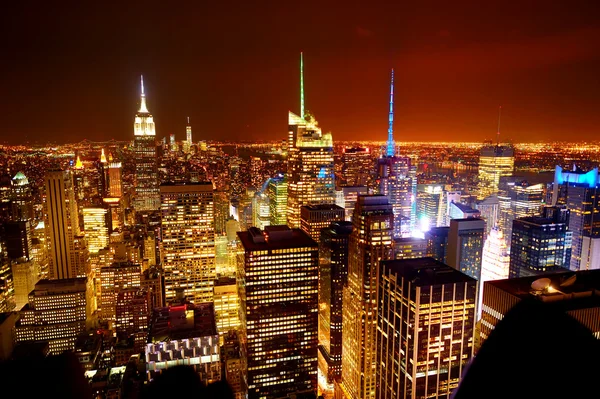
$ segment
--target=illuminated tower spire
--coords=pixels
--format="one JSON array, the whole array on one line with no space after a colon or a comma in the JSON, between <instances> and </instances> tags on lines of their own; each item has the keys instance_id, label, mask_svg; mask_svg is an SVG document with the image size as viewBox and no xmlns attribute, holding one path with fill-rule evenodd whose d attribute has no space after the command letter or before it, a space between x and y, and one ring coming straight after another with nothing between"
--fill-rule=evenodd
<instances>
[{"instance_id":1,"label":"illuminated tower spire","mask_svg":"<svg viewBox=\"0 0 600 399\"><path fill-rule=\"evenodd\" d=\"M138 112L141 113L149 113L148 109L147 109L145 93L144 92L144 86L143 75L141 75L141 100L140 107Z\"/></svg>"},{"instance_id":2,"label":"illuminated tower spire","mask_svg":"<svg viewBox=\"0 0 600 399\"><path fill-rule=\"evenodd\" d=\"M300 103L300 116L303 120L305 118L304 97L304 92L303 71L303 54L301 51L300 68L300 96L301 94Z\"/></svg>"},{"instance_id":3,"label":"illuminated tower spire","mask_svg":"<svg viewBox=\"0 0 600 399\"><path fill-rule=\"evenodd\" d=\"M77 155L76 163L74 168L77 169L83 169L83 165L79 155Z\"/></svg>"},{"instance_id":4,"label":"illuminated tower spire","mask_svg":"<svg viewBox=\"0 0 600 399\"><path fill-rule=\"evenodd\" d=\"M104 150L102 147L101 153L101 157L100 159L101 163L107 163L107 161Z\"/></svg>"},{"instance_id":5,"label":"illuminated tower spire","mask_svg":"<svg viewBox=\"0 0 600 399\"><path fill-rule=\"evenodd\" d=\"M389 121L388 130L387 154L388 157L393 157L395 154L395 144L393 136L393 121L394 117L393 108L394 84L394 71L392 68L391 74L390 97Z\"/></svg>"},{"instance_id":6,"label":"illuminated tower spire","mask_svg":"<svg viewBox=\"0 0 600 399\"><path fill-rule=\"evenodd\" d=\"M498 117L498 121L497 138L497 146L499 145L500 129L501 110L501 105L499 106Z\"/></svg>"}]
</instances>

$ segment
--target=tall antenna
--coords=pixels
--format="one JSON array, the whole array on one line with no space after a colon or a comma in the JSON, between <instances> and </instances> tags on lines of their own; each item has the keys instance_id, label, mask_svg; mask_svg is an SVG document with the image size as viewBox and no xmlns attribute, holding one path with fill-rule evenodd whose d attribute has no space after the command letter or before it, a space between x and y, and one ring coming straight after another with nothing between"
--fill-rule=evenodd
<instances>
[{"instance_id":1,"label":"tall antenna","mask_svg":"<svg viewBox=\"0 0 600 399\"><path fill-rule=\"evenodd\" d=\"M300 68L300 116L303 120L305 117L304 96L304 92L303 71L303 54L301 51Z\"/></svg>"},{"instance_id":2,"label":"tall antenna","mask_svg":"<svg viewBox=\"0 0 600 399\"><path fill-rule=\"evenodd\" d=\"M145 93L144 92L144 87L143 76L142 74L140 79L141 83L141 100L140 107L138 112L143 113L147 113L149 112L147 108L146 101Z\"/></svg>"},{"instance_id":3,"label":"tall antenna","mask_svg":"<svg viewBox=\"0 0 600 399\"><path fill-rule=\"evenodd\" d=\"M189 123L189 115L187 118L187 123L189 126L190 121Z\"/></svg>"},{"instance_id":4,"label":"tall antenna","mask_svg":"<svg viewBox=\"0 0 600 399\"><path fill-rule=\"evenodd\" d=\"M145 96L144 89L143 75L141 75L141 95L144 96Z\"/></svg>"},{"instance_id":5,"label":"tall antenna","mask_svg":"<svg viewBox=\"0 0 600 399\"><path fill-rule=\"evenodd\" d=\"M395 144L393 136L393 121L394 117L393 108L394 84L394 71L392 68L391 74L390 97L389 119L388 130L387 154L388 157L393 157L395 154Z\"/></svg>"},{"instance_id":6,"label":"tall antenna","mask_svg":"<svg viewBox=\"0 0 600 399\"><path fill-rule=\"evenodd\" d=\"M497 137L497 146L499 146L500 129L501 113L501 105L499 106L498 115L498 120Z\"/></svg>"}]
</instances>

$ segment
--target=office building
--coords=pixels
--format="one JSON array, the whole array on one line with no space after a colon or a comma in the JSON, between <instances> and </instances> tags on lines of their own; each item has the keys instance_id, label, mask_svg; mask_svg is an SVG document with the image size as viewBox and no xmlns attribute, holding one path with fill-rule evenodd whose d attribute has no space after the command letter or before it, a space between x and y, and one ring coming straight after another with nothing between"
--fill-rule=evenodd
<instances>
[{"instance_id":1,"label":"office building","mask_svg":"<svg viewBox=\"0 0 600 399\"><path fill-rule=\"evenodd\" d=\"M289 111L288 118L288 158L287 181L288 185L287 224L292 228L300 228L300 208L305 205L328 204L335 204L333 140L331 133L323 133L314 117L309 113L304 113L304 93L302 85L301 90L301 111L299 116ZM301 79L303 79L302 62L301 58Z\"/></svg>"},{"instance_id":2,"label":"office building","mask_svg":"<svg viewBox=\"0 0 600 399\"><path fill-rule=\"evenodd\" d=\"M362 186L366 187L369 185L375 170L375 161L368 147L345 147L341 156L341 173L338 185L342 187L351 187Z\"/></svg>"},{"instance_id":3,"label":"office building","mask_svg":"<svg viewBox=\"0 0 600 399\"><path fill-rule=\"evenodd\" d=\"M139 289L141 284L141 268L139 264L135 264L128 261L113 262L111 265L102 267L100 271L101 295L100 307L101 311L100 315L102 319L107 320L114 321L116 316L117 301L120 290L132 288Z\"/></svg>"},{"instance_id":4,"label":"office building","mask_svg":"<svg viewBox=\"0 0 600 399\"><path fill-rule=\"evenodd\" d=\"M419 185L417 193L417 229L424 233L433 227L436 227L444 225L444 216L443 212L444 208L442 205L444 200L443 190L442 186L436 185Z\"/></svg>"},{"instance_id":5,"label":"office building","mask_svg":"<svg viewBox=\"0 0 600 399\"><path fill-rule=\"evenodd\" d=\"M519 177L505 177L500 180L500 192L498 196L499 202L499 217L498 224L505 237L511 238L512 232L512 222L516 219L529 216L539 216L542 209L544 193L544 184L531 184L526 180Z\"/></svg>"},{"instance_id":6,"label":"office building","mask_svg":"<svg viewBox=\"0 0 600 399\"><path fill-rule=\"evenodd\" d=\"M155 124L153 118L148 109L146 103L146 97L144 92L143 77L141 79L141 100L140 107L134 119L134 130L133 151L135 158L135 178L134 209L138 212L158 211L160 204L159 181Z\"/></svg>"},{"instance_id":7,"label":"office building","mask_svg":"<svg viewBox=\"0 0 600 399\"><path fill-rule=\"evenodd\" d=\"M479 217L486 221L486 236L488 236L493 228L498 227L499 223L500 211L500 203L498 195L493 195L480 201L475 201L474 208L480 213Z\"/></svg>"},{"instance_id":8,"label":"office building","mask_svg":"<svg viewBox=\"0 0 600 399\"><path fill-rule=\"evenodd\" d=\"M149 311L151 312L153 308L164 307L163 278L162 270L155 267L152 267L143 271L141 276L140 285L141 290L148 292L149 298Z\"/></svg>"},{"instance_id":9,"label":"office building","mask_svg":"<svg viewBox=\"0 0 600 399\"><path fill-rule=\"evenodd\" d=\"M266 191L269 202L269 207L270 225L282 225L287 223L287 199L288 201L287 192L287 180L282 173L269 180Z\"/></svg>"},{"instance_id":10,"label":"office building","mask_svg":"<svg viewBox=\"0 0 600 399\"><path fill-rule=\"evenodd\" d=\"M163 266L165 282L165 299L167 304L177 298L183 298L194 303L209 302L213 301L213 285L216 278L213 185L210 181L199 183L173 184L164 184L160 186L161 198L161 225Z\"/></svg>"},{"instance_id":11,"label":"office building","mask_svg":"<svg viewBox=\"0 0 600 399\"><path fill-rule=\"evenodd\" d=\"M300 228L304 231L314 240L319 244L322 229L330 226L331 222L342 221L345 219L345 210L339 206L334 204L322 204L318 205L309 205L301 207L301 223Z\"/></svg>"},{"instance_id":12,"label":"office building","mask_svg":"<svg viewBox=\"0 0 600 399\"><path fill-rule=\"evenodd\" d=\"M88 244L89 253L96 254L100 249L108 247L109 242L109 236L112 232L112 224L110 217L109 209L105 207L84 207L82 210L83 217L84 231Z\"/></svg>"},{"instance_id":13,"label":"office building","mask_svg":"<svg viewBox=\"0 0 600 399\"><path fill-rule=\"evenodd\" d=\"M25 258L21 258L11 262L11 264L15 304L15 310L18 311L28 304L29 300L29 295L34 288L36 283L38 282L38 274L34 262Z\"/></svg>"},{"instance_id":14,"label":"office building","mask_svg":"<svg viewBox=\"0 0 600 399\"><path fill-rule=\"evenodd\" d=\"M547 218L537 217L525 217L514 220L513 223L510 252L510 263L509 278L541 275L556 271L560 271L564 268L569 268L569 258L570 253L568 224Z\"/></svg>"},{"instance_id":15,"label":"office building","mask_svg":"<svg viewBox=\"0 0 600 399\"><path fill-rule=\"evenodd\" d=\"M566 205L570 212L568 229L572 234L572 249L569 268L574 271L583 270L590 270L600 268L600 181L597 167L587 172L574 166L572 171L566 171L556 165L552 196L552 205Z\"/></svg>"},{"instance_id":16,"label":"office building","mask_svg":"<svg viewBox=\"0 0 600 399\"><path fill-rule=\"evenodd\" d=\"M71 278L73 279L41 280L36 284L34 289L29 296L29 303L20 312L20 316L15 328L15 338L17 343L26 342L49 342L49 354L60 354L66 351L74 350L77 336L86 331L86 322L91 314L89 303L91 291L86 278Z\"/></svg>"},{"instance_id":17,"label":"office building","mask_svg":"<svg viewBox=\"0 0 600 399\"><path fill-rule=\"evenodd\" d=\"M239 232L238 267L237 277L241 324L240 337L246 370L249 399L268 398L280 398L296 392L317 392L318 296L318 246L303 230L280 226L266 226L264 231L254 228Z\"/></svg>"},{"instance_id":18,"label":"office building","mask_svg":"<svg viewBox=\"0 0 600 399\"><path fill-rule=\"evenodd\" d=\"M187 304L159 308L155 308L152 317L148 342L145 349L146 365L149 380L153 379L164 370L179 365L187 365L193 367L203 384L209 384L221 380L221 364L218 334L216 328L213 304L209 303Z\"/></svg>"},{"instance_id":19,"label":"office building","mask_svg":"<svg viewBox=\"0 0 600 399\"><path fill-rule=\"evenodd\" d=\"M81 235L78 217L78 213L73 186L73 179L69 171L49 171L45 178L46 200L45 220L46 236L46 243L49 255L48 279L63 279L81 277L78 272L75 258L76 247L75 238Z\"/></svg>"},{"instance_id":20,"label":"office building","mask_svg":"<svg viewBox=\"0 0 600 399\"><path fill-rule=\"evenodd\" d=\"M31 186L27 178L21 170L11 179L11 191L10 198L13 204L13 209L12 213L13 215L12 220L17 221L26 221L33 222L35 217L34 210L34 203Z\"/></svg>"},{"instance_id":21,"label":"office building","mask_svg":"<svg viewBox=\"0 0 600 399\"><path fill-rule=\"evenodd\" d=\"M442 227L432 228L426 232L424 237L427 241L427 251L428 255L441 262L447 264L448 242L448 238L451 227L446 226Z\"/></svg>"},{"instance_id":22,"label":"office building","mask_svg":"<svg viewBox=\"0 0 600 399\"><path fill-rule=\"evenodd\" d=\"M473 346L477 284L476 280L432 258L381 261L381 275L378 286L379 294L377 324L377 383L379 399L402 398L450 398L460 379L473 356Z\"/></svg>"},{"instance_id":23,"label":"office building","mask_svg":"<svg viewBox=\"0 0 600 399\"><path fill-rule=\"evenodd\" d=\"M10 221L3 223L4 231L4 236L6 252L8 258L13 259L25 258L29 259L32 255L32 229L29 220L24 220L22 221Z\"/></svg>"},{"instance_id":24,"label":"office building","mask_svg":"<svg viewBox=\"0 0 600 399\"><path fill-rule=\"evenodd\" d=\"M348 265L349 237L352 231L352 223L345 221L331 222L329 227L321 230L319 249L319 312L318 335L319 347L318 358L319 372L327 382L326 390L333 390L333 382L341 378L342 354L342 312L343 288L347 281Z\"/></svg>"},{"instance_id":25,"label":"office building","mask_svg":"<svg viewBox=\"0 0 600 399\"><path fill-rule=\"evenodd\" d=\"M348 284L343 290L342 331L343 336L342 349L342 382L335 385L335 396L352 399L365 398L376 398L376 352L377 295L377 287L379 279L379 261L393 259L394 211L386 195L372 195L370 196L359 196L353 219L353 230L349 239Z\"/></svg>"},{"instance_id":26,"label":"office building","mask_svg":"<svg viewBox=\"0 0 600 399\"><path fill-rule=\"evenodd\" d=\"M336 189L336 205L344 208L346 221L351 221L357 199L359 195L368 195L368 187L364 186L341 186Z\"/></svg>"},{"instance_id":27,"label":"office building","mask_svg":"<svg viewBox=\"0 0 600 399\"><path fill-rule=\"evenodd\" d=\"M481 274L482 254L484 241L485 227L485 220L478 218L468 218L464 219L452 219L448 236L447 259L447 264L452 267L473 278L480 280Z\"/></svg>"},{"instance_id":28,"label":"office building","mask_svg":"<svg viewBox=\"0 0 600 399\"><path fill-rule=\"evenodd\" d=\"M399 238L394 238L394 259L400 260L401 259L408 259L419 258L428 256L428 240L424 238L414 237L403 237Z\"/></svg>"},{"instance_id":29,"label":"office building","mask_svg":"<svg viewBox=\"0 0 600 399\"><path fill-rule=\"evenodd\" d=\"M480 151L478 172L479 182L477 199L482 200L494 194L498 194L499 188L500 178L506 176L512 176L514 169L514 148L509 145L503 145L487 143L482 147Z\"/></svg>"},{"instance_id":30,"label":"office building","mask_svg":"<svg viewBox=\"0 0 600 399\"><path fill-rule=\"evenodd\" d=\"M119 162L110 162L108 168L108 178L109 182L108 186L109 188L108 193L110 198L119 198L123 195L121 175L122 164Z\"/></svg>"},{"instance_id":31,"label":"office building","mask_svg":"<svg viewBox=\"0 0 600 399\"><path fill-rule=\"evenodd\" d=\"M479 210L474 209L467 205L459 202L451 202L449 205L449 213L450 219L457 219L476 218L480 218L481 214Z\"/></svg>"},{"instance_id":32,"label":"office building","mask_svg":"<svg viewBox=\"0 0 600 399\"><path fill-rule=\"evenodd\" d=\"M115 320L115 329L116 335L119 340L126 341L131 338L134 344L133 352L137 354L143 352L147 342L150 315L153 314L148 311L149 305L149 292L141 290L137 287L119 289L116 297Z\"/></svg>"},{"instance_id":33,"label":"office building","mask_svg":"<svg viewBox=\"0 0 600 399\"><path fill-rule=\"evenodd\" d=\"M214 289L214 305L217 329L217 330L222 341L224 335L233 330L237 330L240 328L239 305L236 278L234 277L221 277L215 282Z\"/></svg>"}]
</instances>

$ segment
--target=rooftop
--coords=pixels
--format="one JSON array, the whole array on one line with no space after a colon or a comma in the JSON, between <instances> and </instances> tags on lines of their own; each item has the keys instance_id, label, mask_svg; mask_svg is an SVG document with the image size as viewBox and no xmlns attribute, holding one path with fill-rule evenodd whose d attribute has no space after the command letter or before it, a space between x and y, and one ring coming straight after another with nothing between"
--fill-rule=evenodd
<instances>
[{"instance_id":1,"label":"rooftop","mask_svg":"<svg viewBox=\"0 0 600 399\"><path fill-rule=\"evenodd\" d=\"M212 302L192 304L186 304L159 308L155 308L153 312L150 336L153 342L162 341L166 341L217 335L215 320L214 306Z\"/></svg>"},{"instance_id":2,"label":"rooftop","mask_svg":"<svg viewBox=\"0 0 600 399\"><path fill-rule=\"evenodd\" d=\"M532 276L492 281L485 282L485 285L491 285L500 289L518 298L522 299L534 297L543 302L550 303L554 303L565 308L565 310L600 306L600 270L591 270L574 272L565 270L567 271L561 272L549 273L542 276Z\"/></svg>"},{"instance_id":3,"label":"rooftop","mask_svg":"<svg viewBox=\"0 0 600 399\"><path fill-rule=\"evenodd\" d=\"M254 227L244 231L237 232L238 237L245 250L268 250L288 248L312 247L316 250L318 247L317 243L308 235L303 231L299 229L291 229L285 225L280 226L267 226L264 231Z\"/></svg>"},{"instance_id":4,"label":"rooftop","mask_svg":"<svg viewBox=\"0 0 600 399\"><path fill-rule=\"evenodd\" d=\"M475 279L449 266L430 257L419 258L398 260L381 261L386 274L391 272L410 280L413 285L420 286L426 286L467 282L476 282Z\"/></svg>"}]
</instances>

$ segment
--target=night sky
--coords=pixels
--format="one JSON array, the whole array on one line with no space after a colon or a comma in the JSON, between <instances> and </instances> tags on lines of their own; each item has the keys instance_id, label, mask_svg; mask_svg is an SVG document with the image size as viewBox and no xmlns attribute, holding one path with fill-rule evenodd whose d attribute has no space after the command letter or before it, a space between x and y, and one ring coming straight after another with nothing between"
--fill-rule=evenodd
<instances>
[{"instance_id":1,"label":"night sky","mask_svg":"<svg viewBox=\"0 0 600 399\"><path fill-rule=\"evenodd\" d=\"M61 2L17 1L3 3L0 19L0 142L13 143L123 140L133 138L133 118L139 103L139 74L144 75L149 108L155 118L158 138L174 133L179 141L185 138L185 117L190 116L195 140L284 140L287 130L287 110L299 112L299 52L304 51L306 108L315 115L324 131L331 131L335 140L386 140L389 73L395 67L396 83L395 137L399 141L482 141L496 136L498 105L502 105L501 137L519 142L549 140L592 140L600 138L600 9L597 1L563 1L561 6L549 1L444 2L386 1L201 1L123 2L107 5L102 1Z\"/></svg>"}]
</instances>

